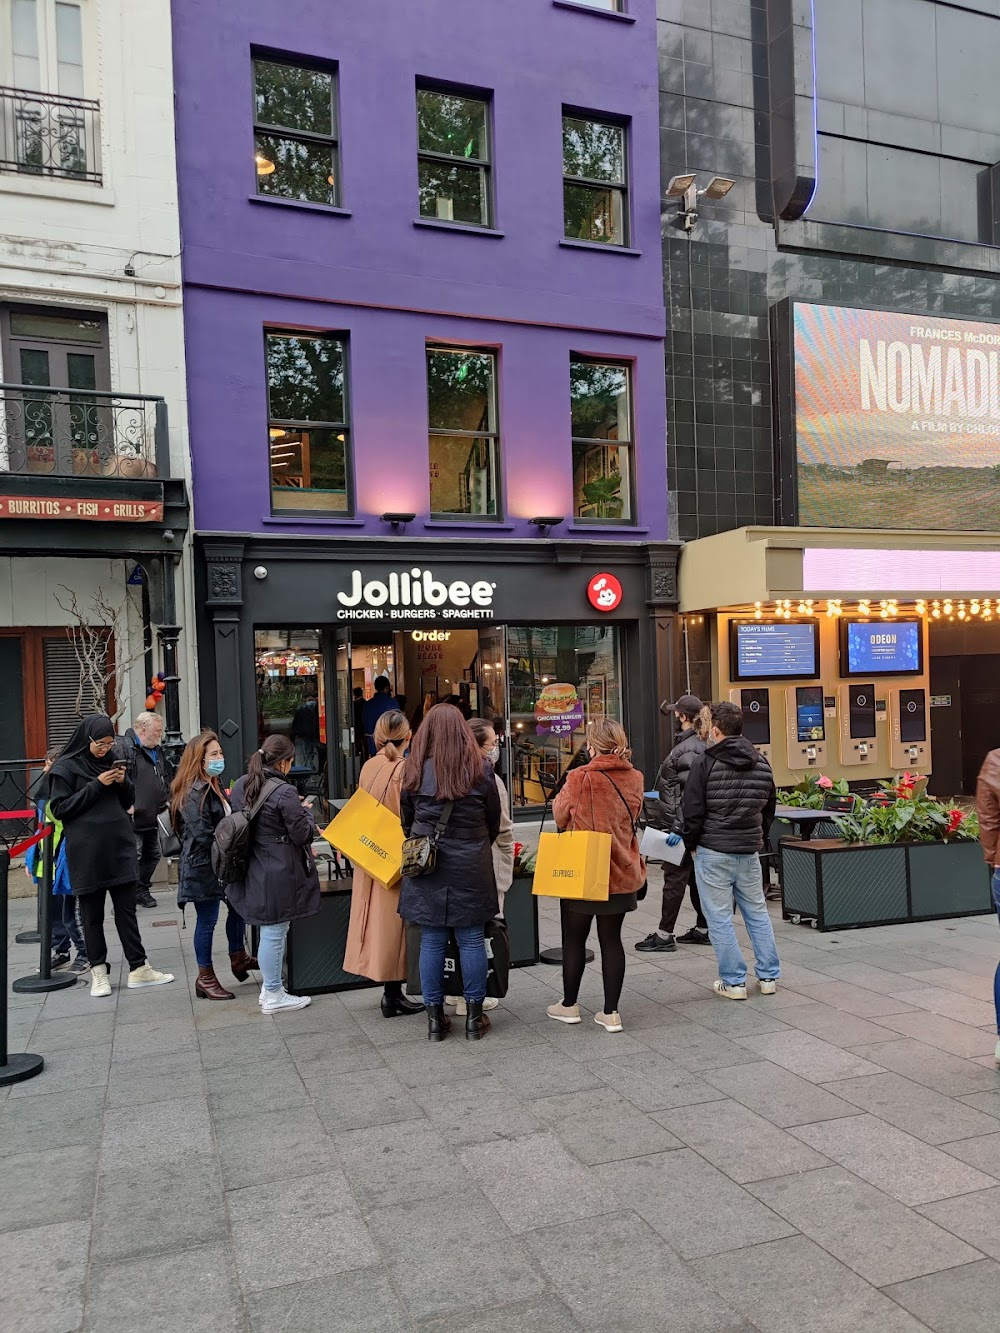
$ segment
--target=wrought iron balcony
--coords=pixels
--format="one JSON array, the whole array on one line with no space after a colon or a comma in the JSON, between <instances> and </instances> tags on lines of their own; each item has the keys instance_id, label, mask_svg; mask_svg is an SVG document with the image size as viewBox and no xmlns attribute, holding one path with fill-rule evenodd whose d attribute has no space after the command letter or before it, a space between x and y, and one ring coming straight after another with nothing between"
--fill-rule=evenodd
<instances>
[{"instance_id":1,"label":"wrought iron balcony","mask_svg":"<svg viewBox=\"0 0 1000 1333\"><path fill-rule=\"evenodd\" d=\"M170 476L166 402L158 397L79 389L60 389L14 384L0 384L0 478L5 474L132 479L163 479Z\"/></svg>"},{"instance_id":2,"label":"wrought iron balcony","mask_svg":"<svg viewBox=\"0 0 1000 1333\"><path fill-rule=\"evenodd\" d=\"M71 179L97 184L102 182L100 154L100 104L93 100L0 86L0 171Z\"/></svg>"}]
</instances>

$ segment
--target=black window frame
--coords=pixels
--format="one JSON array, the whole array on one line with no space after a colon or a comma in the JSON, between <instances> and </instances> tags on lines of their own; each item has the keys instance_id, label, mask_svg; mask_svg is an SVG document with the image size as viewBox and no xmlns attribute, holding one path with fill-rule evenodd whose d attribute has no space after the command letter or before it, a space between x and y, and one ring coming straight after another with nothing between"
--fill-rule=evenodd
<instances>
[{"instance_id":1,"label":"black window frame","mask_svg":"<svg viewBox=\"0 0 1000 1333\"><path fill-rule=\"evenodd\" d=\"M339 103L339 68L338 63L255 47L251 51L251 114L255 169L254 180L256 197L271 201L305 204L314 207L343 208L342 170ZM331 81L330 92L331 131L329 135L257 121L256 107L257 87L256 67L258 62L282 66L295 70L307 70L328 75ZM295 198L269 193L260 189L260 183L263 178L256 170L259 135L266 135L308 144L324 144L330 147L333 182L332 189L333 198L328 201Z\"/></svg>"},{"instance_id":2,"label":"black window frame","mask_svg":"<svg viewBox=\"0 0 1000 1333\"><path fill-rule=\"evenodd\" d=\"M332 522L356 518L356 503L350 385L350 340L347 330L330 330L300 329L265 325L263 346L267 425L267 463L269 506L271 516L293 519L297 517L323 518ZM343 369L343 421L333 422L322 420L288 419L273 417L271 411L271 385L268 373L268 340L272 337L281 337L331 341L340 343ZM274 503L274 488L271 455L271 429L299 431L323 430L343 433L346 508L342 509L276 507ZM289 491L299 489L305 496L315 488L288 487Z\"/></svg>"},{"instance_id":3,"label":"black window frame","mask_svg":"<svg viewBox=\"0 0 1000 1333\"><path fill-rule=\"evenodd\" d=\"M494 184L495 137L493 126L493 91L482 88L446 83L430 79L417 78L415 84L415 105L417 137L417 162L418 184L417 214L420 221L445 227L468 228L489 231L496 229L496 206ZM422 148L420 143L419 98L422 92L481 103L484 109L484 134L487 152L487 158L469 158ZM421 211L419 186L420 166L423 161L433 162L443 166L452 165L478 168L482 179L482 196L485 207L485 221L479 222L440 218L435 215L426 215Z\"/></svg>"},{"instance_id":4,"label":"black window frame","mask_svg":"<svg viewBox=\"0 0 1000 1333\"><path fill-rule=\"evenodd\" d=\"M621 132L623 169L621 183L567 174L565 159L563 155L563 239L602 248L630 248L632 234L630 178L631 174L631 121L629 117L564 104L561 109L560 128L560 145L562 150L566 119L583 121L613 128ZM566 231L565 216L566 186L574 186L594 191L611 191L620 194L622 239L616 241L572 236Z\"/></svg>"},{"instance_id":5,"label":"black window frame","mask_svg":"<svg viewBox=\"0 0 1000 1333\"><path fill-rule=\"evenodd\" d=\"M573 511L573 525L628 527L635 527L638 521L636 509L637 497L634 380L634 362L626 358L570 352L570 386L572 386L572 369L575 364L608 366L623 370L626 376L628 403L627 417L629 434L626 440L614 440L575 435L573 427L572 392L570 396L571 470L574 492ZM628 510L627 516L616 518L580 515L576 510L575 490L576 468L576 452L578 448L590 449L595 447L618 448L626 452L629 464L626 490L624 494Z\"/></svg>"},{"instance_id":6,"label":"black window frame","mask_svg":"<svg viewBox=\"0 0 1000 1333\"><path fill-rule=\"evenodd\" d=\"M488 438L492 443L492 467L495 491L495 512L491 514L435 510L428 504L431 521L445 523L490 525L504 522L505 504L503 477L502 427L501 421L499 384L500 348L493 345L467 345L429 339L425 343L425 377L427 382L428 406L427 438L428 442L428 480L430 482L431 438L435 436L473 440ZM490 356L492 363L491 381L494 430L465 430L434 427L431 422L430 403L430 378L428 372L429 355L436 352ZM427 492L430 498L430 484Z\"/></svg>"}]
</instances>

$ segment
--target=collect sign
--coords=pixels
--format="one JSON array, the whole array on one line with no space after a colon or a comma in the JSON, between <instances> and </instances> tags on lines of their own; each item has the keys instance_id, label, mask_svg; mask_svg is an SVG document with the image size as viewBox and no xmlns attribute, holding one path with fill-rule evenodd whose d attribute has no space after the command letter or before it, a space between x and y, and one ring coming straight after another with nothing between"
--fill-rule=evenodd
<instances>
[{"instance_id":1,"label":"collect sign","mask_svg":"<svg viewBox=\"0 0 1000 1333\"><path fill-rule=\"evenodd\" d=\"M405 570L389 572L384 578L366 578L362 569L354 568L347 577L347 587L336 592L338 620L391 620L400 621L453 619L462 620L491 620L494 614L493 599L497 584L487 580L469 581L456 579L446 582L437 578L432 570L414 567Z\"/></svg>"},{"instance_id":2,"label":"collect sign","mask_svg":"<svg viewBox=\"0 0 1000 1333\"><path fill-rule=\"evenodd\" d=\"M80 498L64 499L48 497L8 496L0 495L0 518L80 520L122 522L140 522L163 521L163 503L159 502L101 498Z\"/></svg>"},{"instance_id":3,"label":"collect sign","mask_svg":"<svg viewBox=\"0 0 1000 1333\"><path fill-rule=\"evenodd\" d=\"M621 583L613 574L602 572L592 577L588 585L587 595L590 605L600 612L612 612L620 606L623 596L623 591Z\"/></svg>"}]
</instances>

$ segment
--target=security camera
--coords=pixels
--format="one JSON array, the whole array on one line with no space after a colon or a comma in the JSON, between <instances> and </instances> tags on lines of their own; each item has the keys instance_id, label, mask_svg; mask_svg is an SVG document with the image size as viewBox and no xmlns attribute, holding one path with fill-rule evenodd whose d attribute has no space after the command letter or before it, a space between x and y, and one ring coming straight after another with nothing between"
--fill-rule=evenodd
<instances>
[{"instance_id":1,"label":"security camera","mask_svg":"<svg viewBox=\"0 0 1000 1333\"><path fill-rule=\"evenodd\" d=\"M253 571L254 577L259 580L264 580L268 575L268 571L266 567L262 565L257 565Z\"/></svg>"}]
</instances>

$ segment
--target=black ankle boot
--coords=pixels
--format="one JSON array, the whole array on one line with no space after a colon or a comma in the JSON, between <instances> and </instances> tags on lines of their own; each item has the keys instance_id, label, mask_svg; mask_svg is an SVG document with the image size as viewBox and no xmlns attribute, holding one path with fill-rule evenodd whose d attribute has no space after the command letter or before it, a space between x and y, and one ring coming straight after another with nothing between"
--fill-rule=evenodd
<instances>
[{"instance_id":1,"label":"black ankle boot","mask_svg":"<svg viewBox=\"0 0 1000 1333\"><path fill-rule=\"evenodd\" d=\"M491 1025L490 1019L483 1013L483 1001L467 1001L466 1029L465 1034L467 1040L479 1040L486 1035Z\"/></svg>"},{"instance_id":2,"label":"black ankle boot","mask_svg":"<svg viewBox=\"0 0 1000 1333\"><path fill-rule=\"evenodd\" d=\"M397 982L393 988L391 983L386 987L381 1000L381 1011L383 1016L387 1018L416 1014L423 1011L424 1006L408 999L403 995L401 985Z\"/></svg>"},{"instance_id":3,"label":"black ankle boot","mask_svg":"<svg viewBox=\"0 0 1000 1333\"><path fill-rule=\"evenodd\" d=\"M451 1029L451 1020L445 1015L443 1005L428 1005L426 1009L428 1021L428 1037L430 1041L437 1042L444 1041Z\"/></svg>"}]
</instances>

